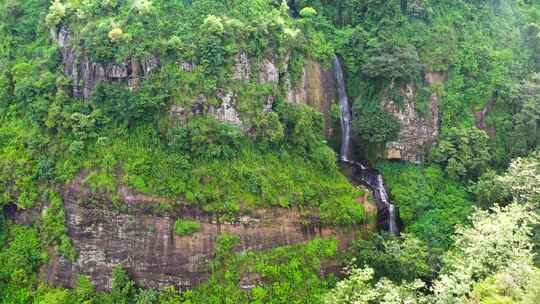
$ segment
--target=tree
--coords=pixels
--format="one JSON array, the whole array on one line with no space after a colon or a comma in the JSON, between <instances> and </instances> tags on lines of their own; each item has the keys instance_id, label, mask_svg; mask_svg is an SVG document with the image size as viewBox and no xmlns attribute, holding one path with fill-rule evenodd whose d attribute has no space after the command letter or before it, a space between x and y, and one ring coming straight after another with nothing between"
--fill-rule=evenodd
<instances>
[{"instance_id":1,"label":"tree","mask_svg":"<svg viewBox=\"0 0 540 304\"><path fill-rule=\"evenodd\" d=\"M510 191L515 200L522 202L533 202L540 203L540 151L532 153L529 157L514 159L509 168L505 174L496 179L510 189Z\"/></svg>"},{"instance_id":2,"label":"tree","mask_svg":"<svg viewBox=\"0 0 540 304\"><path fill-rule=\"evenodd\" d=\"M431 153L430 157L432 161L442 166L451 178L462 180L474 180L480 176L486 169L491 158L488 147L489 138L485 132L474 127L468 128L452 128L442 137L437 146Z\"/></svg>"},{"instance_id":3,"label":"tree","mask_svg":"<svg viewBox=\"0 0 540 304\"><path fill-rule=\"evenodd\" d=\"M495 275L475 284L472 296L472 303L498 303L502 304L506 303L511 304L513 303L528 304L540 303L540 270L535 269L530 277L528 284L526 284L524 290L515 285L516 282L507 274L503 273Z\"/></svg>"},{"instance_id":4,"label":"tree","mask_svg":"<svg viewBox=\"0 0 540 304\"><path fill-rule=\"evenodd\" d=\"M489 169L480 177L476 183L468 189L475 195L477 204L483 207L491 207L495 203L505 203L511 201L511 194L509 190L508 184L502 181L499 177L495 171Z\"/></svg>"},{"instance_id":5,"label":"tree","mask_svg":"<svg viewBox=\"0 0 540 304\"><path fill-rule=\"evenodd\" d=\"M301 9L299 13L302 18L309 18L313 17L317 15L317 11L313 8L311 7L306 7L302 9Z\"/></svg>"},{"instance_id":6,"label":"tree","mask_svg":"<svg viewBox=\"0 0 540 304\"><path fill-rule=\"evenodd\" d=\"M65 15L66 13L66 9L64 5L58 0L54 0L50 7L49 8L49 12L46 17L46 24L52 27L55 27L60 24L60 23L62 19Z\"/></svg>"},{"instance_id":7,"label":"tree","mask_svg":"<svg viewBox=\"0 0 540 304\"><path fill-rule=\"evenodd\" d=\"M426 303L426 298L421 294L420 290L425 287L424 283L418 280L411 283L397 285L389 280L384 278L377 282L374 281L374 270L368 267L361 269L354 267L350 267L345 270L348 278L338 282L335 288L323 297L323 304L362 304L381 303L394 304L402 303L415 304Z\"/></svg>"},{"instance_id":8,"label":"tree","mask_svg":"<svg viewBox=\"0 0 540 304\"><path fill-rule=\"evenodd\" d=\"M512 149L515 154L522 155L535 148L540 142L540 72L532 75L519 86L519 93L516 99L519 110L514 116L514 129L511 135L513 140L513 145Z\"/></svg>"},{"instance_id":9,"label":"tree","mask_svg":"<svg viewBox=\"0 0 540 304\"><path fill-rule=\"evenodd\" d=\"M368 57L363 67L362 72L365 76L373 80L384 80L388 82L394 80L402 82L418 80L421 69L418 54L414 46L410 45L406 45L400 46L398 42L394 41L385 41L375 45L368 49Z\"/></svg>"},{"instance_id":10,"label":"tree","mask_svg":"<svg viewBox=\"0 0 540 304\"><path fill-rule=\"evenodd\" d=\"M378 102L368 102L358 101L354 103L354 109L356 113L352 126L356 134L369 143L374 144L383 144L395 139L398 136L401 126L399 122L393 115L382 109Z\"/></svg>"},{"instance_id":11,"label":"tree","mask_svg":"<svg viewBox=\"0 0 540 304\"><path fill-rule=\"evenodd\" d=\"M455 246L445 257L442 273L433 285L434 303L467 303L471 298L476 284L493 276L506 276L505 280L512 280L515 289L525 290L533 274L537 270L533 265L533 254L531 241L532 229L531 225L538 222L538 217L524 205L514 203L506 207L495 206L491 211L477 210L471 218L472 226L458 228L455 237Z\"/></svg>"}]
</instances>

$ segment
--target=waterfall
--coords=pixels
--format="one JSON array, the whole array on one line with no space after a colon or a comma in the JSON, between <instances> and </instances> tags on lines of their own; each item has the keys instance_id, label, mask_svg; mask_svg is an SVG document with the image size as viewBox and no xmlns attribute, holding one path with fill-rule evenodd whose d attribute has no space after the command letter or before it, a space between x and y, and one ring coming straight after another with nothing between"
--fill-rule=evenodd
<instances>
[{"instance_id":1,"label":"waterfall","mask_svg":"<svg viewBox=\"0 0 540 304\"><path fill-rule=\"evenodd\" d=\"M342 66L337 56L336 56L334 60L335 70L335 74L337 85L337 91L340 105L341 115L341 149L340 153L342 161L347 162L350 160L350 150L351 128L351 117L352 117L350 108L349 99L346 90Z\"/></svg>"},{"instance_id":2,"label":"waterfall","mask_svg":"<svg viewBox=\"0 0 540 304\"><path fill-rule=\"evenodd\" d=\"M397 226L396 217L395 206L390 202L384 183L383 178L381 174L377 174L377 178L376 189L379 193L379 198L382 203L387 207L388 211L388 230L391 234L396 235L400 233Z\"/></svg>"},{"instance_id":3,"label":"waterfall","mask_svg":"<svg viewBox=\"0 0 540 304\"><path fill-rule=\"evenodd\" d=\"M342 65L337 56L334 59L334 66L337 85L337 90L341 113L340 117L341 127L341 141L340 160L354 167L358 172L358 176L361 182L371 189L378 204L378 211L380 220L385 215L384 223L384 227L390 233L394 235L399 235L399 229L397 223L397 217L395 207L390 200L384 183L383 176L375 170L359 162L351 160L351 125L352 117L350 104L346 89Z\"/></svg>"}]
</instances>

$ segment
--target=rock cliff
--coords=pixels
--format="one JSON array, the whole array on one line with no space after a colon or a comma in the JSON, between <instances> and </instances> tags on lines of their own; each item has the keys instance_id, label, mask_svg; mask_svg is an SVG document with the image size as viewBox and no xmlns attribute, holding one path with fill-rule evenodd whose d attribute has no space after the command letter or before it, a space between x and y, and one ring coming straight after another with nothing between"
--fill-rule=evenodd
<instances>
[{"instance_id":1,"label":"rock cliff","mask_svg":"<svg viewBox=\"0 0 540 304\"><path fill-rule=\"evenodd\" d=\"M294 103L305 104L310 106L316 109L324 115L325 125L325 134L327 138L331 137L334 132L330 114L331 105L337 102L337 97L335 73L333 68L325 69L318 61L308 60L303 70L299 80L292 86L288 85L287 96L287 100Z\"/></svg>"},{"instance_id":2,"label":"rock cliff","mask_svg":"<svg viewBox=\"0 0 540 304\"><path fill-rule=\"evenodd\" d=\"M354 231L316 227L312 224L307 224L297 211L290 209L273 209L259 210L235 223L225 223L193 207L176 207L174 214L156 210L162 199L135 193L121 186L117 194L123 203L121 208L112 204L110 197L94 193L83 184L81 176L65 186L62 192L68 233L79 253L78 259L73 262L55 254L40 273L50 284L73 286L78 273L88 276L101 291L111 289L111 274L116 265L124 266L136 281L147 287L176 286L181 289L192 288L208 278L208 266L213 256L218 235L222 233L230 233L240 236L240 241L236 251L261 250L308 241L314 238L336 236L344 249L355 236ZM177 121L184 122L191 116L204 113L248 130L243 114L239 109L239 95L238 86L254 83L266 86L263 111L271 111L273 102L278 98L284 98L292 103L308 105L323 113L325 121L325 135L330 138L334 132L330 114L331 105L337 101L335 73L332 69L325 69L319 62L308 59L298 79L293 81L287 72L287 62L281 62L271 53L257 63L242 51L235 57L231 75L233 86L218 89L213 96L197 95L188 106L172 105L170 112ZM103 81L125 83L131 90L136 90L140 80L160 67L160 58L150 57L144 60L129 58L120 63L99 63L92 61L90 56L77 50L68 31L62 28L51 36L59 44L64 66L64 73L73 80L69 90L74 97L89 100L97 84ZM416 162L422 161L424 151L435 141L439 131L439 110L437 97L434 93L429 99L428 113L423 116L416 111L414 103L415 86L409 85L401 89L406 97L403 105L390 100L385 103L385 108L401 122L403 127L397 140L387 144L387 158L400 159ZM174 223L176 218L194 219L201 223L201 230L190 236L178 236L174 234ZM15 212L19 222L27 223L39 216L40 211ZM430 85L443 79L442 74L428 74L425 82ZM192 62L179 62L180 67L187 73L193 72L196 67ZM218 99L218 104L209 104L210 99Z\"/></svg>"},{"instance_id":3,"label":"rock cliff","mask_svg":"<svg viewBox=\"0 0 540 304\"><path fill-rule=\"evenodd\" d=\"M238 87L254 82L268 87L262 111L271 111L273 102L281 97L290 102L308 105L323 113L325 124L325 135L328 139L335 134L334 125L331 120L331 105L337 101L335 74L332 68L326 69L319 62L307 59L299 78L293 81L287 72L288 61L286 57L282 63L271 53L259 62L255 62L245 52L240 52L234 59L231 77L232 82L240 85L218 89L213 96L200 95L194 98L189 106L172 105L170 112L174 120L184 122L193 115L206 113L219 120L231 123L245 130L249 130L249 123L239 109L239 94ZM102 81L126 83L131 89L136 89L140 79L160 67L160 60L156 57L150 57L144 60L128 59L121 63L94 63L88 54L78 52L68 31L64 28L52 33L53 40L60 46L65 74L73 80L70 90L73 96L78 98L89 99L95 86ZM385 154L386 159L398 159L419 163L423 161L426 152L432 145L439 135L439 103L437 94L433 93L428 99L425 113L420 114L415 107L416 89L415 84L407 84L400 88L405 101L399 102L383 99L384 107L400 121L402 128L397 140L387 143ZM426 73L424 82L428 86L433 86L444 81L444 73ZM190 62L180 62L180 67L187 72L192 72L196 66ZM479 127L483 126L483 111L476 114ZM218 101L217 105L208 102L211 98Z\"/></svg>"},{"instance_id":4,"label":"rock cliff","mask_svg":"<svg viewBox=\"0 0 540 304\"><path fill-rule=\"evenodd\" d=\"M405 160L415 163L419 163L423 162L425 155L434 143L439 135L440 123L440 113L438 95L433 92L427 99L427 110L422 114L417 111L415 106L416 98L416 87L412 84L407 84L401 88L401 92L404 97L401 103L391 100L384 100L385 109L394 115L401 124L401 128L398 137L395 141L390 142L386 144L385 158L390 159ZM427 73L425 77L425 84L433 87L444 80L444 75L440 73Z\"/></svg>"},{"instance_id":5,"label":"rock cliff","mask_svg":"<svg viewBox=\"0 0 540 304\"><path fill-rule=\"evenodd\" d=\"M142 61L133 58L129 58L120 63L97 63L93 61L89 55L84 52L80 53L77 51L76 42L72 41L72 36L66 28L62 28L57 32L53 31L51 35L53 40L58 44L63 62L65 75L71 79L71 86L69 90L72 96L86 100L90 98L93 91L98 83L104 81L113 82L126 81L132 89L138 86L139 79L150 73L159 67L159 58L155 57L149 57Z\"/></svg>"},{"instance_id":6,"label":"rock cliff","mask_svg":"<svg viewBox=\"0 0 540 304\"><path fill-rule=\"evenodd\" d=\"M264 110L269 111L274 101L280 96L280 92L284 92L282 97L290 102L312 106L323 113L325 121L325 134L329 138L332 134L333 130L330 118L330 105L336 101L336 94L334 74L332 70L323 68L319 62L308 59L304 67L299 80L292 82L287 72L280 70L278 60L272 53L260 62L253 63L246 53L240 52L234 59L234 64L231 77L233 81L242 84L247 84L252 81L271 87L264 106ZM124 82L132 89L136 89L140 79L158 69L160 65L159 57L151 56L143 60L128 58L120 63L97 63L83 50L78 50L76 43L67 29L63 28L51 33L53 41L59 45L64 67L64 72L72 81L69 90L72 96L86 100L90 99L93 91L99 82ZM214 97L201 95L194 98L190 106L171 105L171 113L175 118L184 121L190 116L205 112L219 120L231 123L243 129L247 129L246 123L238 109L238 89L224 87L217 90ZM191 62L180 62L180 67L187 72L192 72L196 65ZM207 100L215 98L219 101L218 105L207 104ZM284 62L283 66L287 67L288 62ZM256 71L252 70L256 65Z\"/></svg>"},{"instance_id":7,"label":"rock cliff","mask_svg":"<svg viewBox=\"0 0 540 304\"><path fill-rule=\"evenodd\" d=\"M111 275L115 266L122 265L139 284L154 288L172 285L184 290L193 287L206 280L209 274L209 263L213 257L218 235L222 233L230 233L240 237L240 241L235 250L240 252L251 250L260 251L307 241L317 237L326 238L336 236L342 249L347 247L349 241L355 238L354 228L343 230L308 226L301 220L299 212L289 209L273 209L259 210L248 216L244 216L234 223L220 223L216 218L193 207L176 208L174 213L159 212L156 208L163 199L152 197L131 191L125 187L120 187L117 194L124 204L116 207L106 195L95 193L83 185L83 175L79 175L73 182L66 185L62 192L68 233L78 253L78 259L73 263L61 256L53 255L41 271L42 278L51 284L72 287L79 273L90 278L99 290L109 290L111 286ZM195 219L201 223L201 230L189 236L177 236L174 232L174 222L177 217ZM12 211L11 214L19 224L29 224L40 219L41 209L32 209L23 211ZM249 277L242 280L249 285Z\"/></svg>"}]
</instances>

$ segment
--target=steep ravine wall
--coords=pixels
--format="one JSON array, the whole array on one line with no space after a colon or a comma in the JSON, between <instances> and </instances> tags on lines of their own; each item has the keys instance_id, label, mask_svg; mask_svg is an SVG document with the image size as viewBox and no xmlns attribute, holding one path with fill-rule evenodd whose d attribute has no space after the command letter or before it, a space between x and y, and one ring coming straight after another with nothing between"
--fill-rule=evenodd
<instances>
[{"instance_id":1,"label":"steep ravine wall","mask_svg":"<svg viewBox=\"0 0 540 304\"><path fill-rule=\"evenodd\" d=\"M155 57L149 57L142 61L130 58L121 63L97 63L93 61L89 55L83 52L79 54L73 44L71 35L64 27L51 33L52 39L59 45L64 67L64 74L72 79L72 84L69 90L72 96L86 100L90 98L93 91L98 83L103 81L112 82L126 80L131 88L137 87L139 79L150 73L159 67L159 58Z\"/></svg>"},{"instance_id":2,"label":"steep ravine wall","mask_svg":"<svg viewBox=\"0 0 540 304\"><path fill-rule=\"evenodd\" d=\"M415 163L423 163L426 154L438 138L440 130L440 106L439 97L436 93L432 93L427 100L427 108L425 113L421 114L415 109L416 93L417 87L413 84L407 84L400 88L403 101L399 104L392 100L384 99L382 102L386 111L390 112L401 123L401 129L397 139L386 144L385 158L396 160L403 160ZM440 73L426 73L424 82L426 86L434 86L440 84L445 78L444 74Z\"/></svg>"},{"instance_id":3,"label":"steep ravine wall","mask_svg":"<svg viewBox=\"0 0 540 304\"><path fill-rule=\"evenodd\" d=\"M109 290L111 286L111 277L115 266L122 265L137 282L147 287L175 286L183 290L196 286L207 279L209 274L209 263L213 257L218 235L222 233L230 233L238 236L241 240L235 250L239 252L251 250L261 251L308 241L317 237L324 238L337 237L341 249L347 248L351 240L355 239L359 228L337 229L306 226L299 213L293 209L267 209L259 210L248 216L241 216L238 223L218 223L215 217L204 213L193 207L175 208L175 214L160 214L151 210L164 200L131 191L125 187L120 187L117 194L126 205L119 212L104 195L97 195L82 184L83 176L79 176L73 182L66 185L62 192L68 233L78 253L78 259L73 263L61 256L52 255L48 264L42 267L40 274L42 278L52 285L70 287L74 286L77 276L81 274L89 277L99 290ZM174 222L177 217L195 219L201 223L201 230L189 236L177 236L174 232ZM13 216L19 224L29 224L39 220L42 210L37 209L16 212ZM249 278L243 278L242 283L250 285Z\"/></svg>"},{"instance_id":4,"label":"steep ravine wall","mask_svg":"<svg viewBox=\"0 0 540 304\"><path fill-rule=\"evenodd\" d=\"M308 58L299 79L292 81L286 71L288 62L283 63L285 72L280 70L278 60L271 52L261 62L257 63L257 71L253 71L254 61L244 52L240 52L235 58L235 62L231 76L232 80L242 83L247 83L254 80L260 84L268 85L274 88L274 93L267 97L265 110L270 110L273 102L277 99L280 94L289 102L308 105L313 107L323 113L325 121L325 136L330 137L334 133L330 115L330 106L337 101L333 68L325 68L318 62ZM90 99L97 84L101 82L125 82L132 89L136 89L140 80L160 67L160 59L154 55L142 60L128 58L120 63L95 63L84 50L77 50L71 35L67 29L63 28L51 33L52 40L59 45L64 67L64 74L72 79L72 85L67 89L72 96L86 100ZM248 129L238 108L238 93L233 89L225 87L217 90L215 97L201 95L194 98L190 108L186 108L180 105L172 105L170 111L174 118L184 122L191 115L196 115L205 112L219 120L231 123L241 128ZM196 65L191 62L179 62L180 67L187 72L192 72ZM203 106L209 98L217 98L221 103L217 106L209 105Z\"/></svg>"},{"instance_id":5,"label":"steep ravine wall","mask_svg":"<svg viewBox=\"0 0 540 304\"><path fill-rule=\"evenodd\" d=\"M286 71L288 63L286 58L280 65L277 58L270 52L261 62L255 64L247 54L242 52L236 55L231 77L235 81L246 83L254 80L261 84L269 85L274 88L274 93L269 96L263 110L269 111L279 95L289 102L308 105L322 113L325 121L325 137L330 138L336 134L335 125L331 120L331 107L337 100L335 73L332 67L324 68L318 61L307 59L299 78L293 81ZM72 79L71 95L78 98L89 99L96 85L101 81L114 82L125 82L132 89L136 89L140 79L158 69L160 65L159 57L151 56L143 60L127 59L121 63L96 63L83 51L77 51L74 47L71 35L64 27L51 34L52 38L60 47L66 76ZM394 115L401 123L402 128L397 139L387 144L384 157L388 159L397 159L420 163L424 160L426 152L436 140L439 134L440 110L438 96L433 93L428 99L426 113L421 114L415 109L416 88L414 84L406 84L400 89L405 101L399 104L391 100L385 99L381 100L385 109ZM231 123L245 130L249 129L238 109L238 92L231 88L222 88L216 91L216 96L199 96L195 97L190 108L172 104L170 112L173 120L184 121L190 116L205 112L219 120ZM443 73L432 72L425 75L424 83L428 86L436 85L446 80ZM195 68L195 64L188 62L178 63L185 71L190 72ZM217 98L221 103L217 106L202 106L210 98ZM252 70L256 65L256 71Z\"/></svg>"},{"instance_id":6,"label":"steep ravine wall","mask_svg":"<svg viewBox=\"0 0 540 304\"><path fill-rule=\"evenodd\" d=\"M308 105L322 113L325 121L325 135L327 139L335 135L335 125L331 119L331 105L337 103L336 82L333 68L324 68L318 61L307 59L299 78L292 80L286 71L288 62L280 64L277 59L271 52L260 62L256 64L247 54L241 52L235 58L231 79L241 83L253 81L273 87L273 94L269 95L263 110L270 111L273 103L280 95L289 102ZM152 55L144 60L128 59L121 63L94 63L86 53L76 51L70 34L64 27L57 32L52 32L52 38L60 47L64 65L64 73L72 79L71 95L78 98L89 99L98 82L125 82L132 89L136 89L140 79L158 69L160 65L160 59ZM439 133L439 103L436 93L429 97L427 111L423 116L417 112L415 106L415 97L416 89L413 83L400 88L405 99L402 105L390 100L382 100L384 107L398 119L403 127L396 141L388 142L384 156L389 159L398 159L419 163L423 161L425 153L435 141ZM231 88L222 88L216 91L216 96L206 96L202 95L195 97L189 108L179 105L172 105L170 112L174 120L185 121L191 116L205 112L219 120L231 123L245 130L250 129L238 109L238 92ZM425 84L429 86L444 81L444 73L426 73ZM188 62L179 62L184 71L190 72L195 68L195 64ZM203 106L209 98L217 98L221 103L216 106Z\"/></svg>"},{"instance_id":7,"label":"steep ravine wall","mask_svg":"<svg viewBox=\"0 0 540 304\"><path fill-rule=\"evenodd\" d=\"M181 289L191 288L207 279L209 273L208 265L214 254L217 236L222 233L230 233L240 236L240 242L236 251L263 250L307 241L317 237L337 237L342 248L346 248L349 241L355 238L355 230L308 227L295 209L275 209L259 210L248 216L242 217L239 223L219 223L215 218L196 209L184 207L174 214L160 214L153 211L153 207L160 203L161 199L146 196L121 187L118 195L130 211L118 211L106 197L95 199L96 194L82 185L80 176L75 181L65 186L62 192L68 233L79 253L78 259L73 263L60 256L53 256L41 272L42 277L53 285L73 286L78 274L88 275L100 290L108 290L111 286L111 275L115 265L123 265L136 281L147 287L176 286ZM337 102L335 73L332 68L324 68L319 62L307 59L299 79L293 82L274 56L270 54L253 68L255 63L243 52L236 56L232 76L234 81L247 83L254 80L261 84L272 86L274 94L267 97L265 110L270 111L273 103L280 96L292 103L308 105L323 113L325 121L325 134L328 138L334 135L335 130L330 115L331 105ZM64 64L64 73L74 81L70 91L72 96L86 100L90 98L95 87L101 81L126 83L131 89L136 89L140 79L158 69L160 65L159 57L150 57L145 60L126 59L123 63L96 63L87 55L79 53L72 47L69 31L62 29L51 36L59 44ZM387 157L420 162L424 151L438 136L438 105L436 95L430 99L431 116L421 117L414 109L414 87L408 88L406 102L404 107L388 102L385 108L398 118L404 127L396 141L387 146ZM197 105L213 97L221 101L220 105L206 107L207 114L244 128L245 123L237 108L237 92L231 88L218 89L217 96L199 96L195 98L192 108L186 109L178 105L171 105L172 118L182 121L191 114L199 114L201 110ZM173 233L175 217L195 219L201 223L201 230L191 236L177 236ZM39 217L41 210L18 212L16 217L21 222L28 222ZM194 63L180 62L181 68L188 72L193 71ZM432 75L425 79L427 83L440 76Z\"/></svg>"}]
</instances>

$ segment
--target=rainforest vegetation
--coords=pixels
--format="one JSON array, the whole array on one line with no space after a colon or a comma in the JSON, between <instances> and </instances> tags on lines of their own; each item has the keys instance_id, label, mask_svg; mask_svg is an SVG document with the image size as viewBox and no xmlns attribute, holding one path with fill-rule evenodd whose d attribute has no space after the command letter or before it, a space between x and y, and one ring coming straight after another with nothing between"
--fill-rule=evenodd
<instances>
[{"instance_id":1,"label":"rainforest vegetation","mask_svg":"<svg viewBox=\"0 0 540 304\"><path fill-rule=\"evenodd\" d=\"M0 0L0 303L163 303L322 303L329 304L422 303L540 304L540 2L536 0L43 0ZM114 268L109 286L97 286L90 277L77 273L72 287L54 283L43 274L47 265L58 258L78 266L79 252L67 223L66 186L75 184L88 189L92 197L82 204L128 215L134 207L121 195L126 187L144 197L160 198L145 209L148 214L171 217L171 237L198 239L208 232L208 225L238 223L261 210L285 210L298 215L300 224L323 231L355 231L357 237L344 249L336 235L264 250L242 250L238 234L221 232L208 265L208 279L187 291L173 286L148 287L119 262ZM340 112L336 103L326 113L309 102L289 102L290 89L307 78L306 68L315 61L329 71L336 56L342 62L352 106L355 159L366 160L383 175L391 199L399 211L401 230L399 237L373 228L373 197L369 189L352 184L338 165ZM438 136L419 162L388 160L384 154L388 143L395 141L406 127L383 101L390 99L399 110L407 108L421 118L433 118L432 102L437 99ZM184 209L213 217L210 223L178 215ZM24 211L34 215L34 220L18 221L13 215ZM235 101L233 119L223 104ZM246 287L244 277L254 277L256 282ZM427 75L441 75L433 81L425 81ZM82 67L97 79L85 78ZM268 68L270 57L276 71Z\"/></svg>"}]
</instances>

